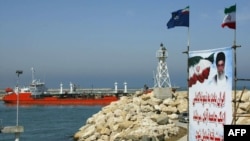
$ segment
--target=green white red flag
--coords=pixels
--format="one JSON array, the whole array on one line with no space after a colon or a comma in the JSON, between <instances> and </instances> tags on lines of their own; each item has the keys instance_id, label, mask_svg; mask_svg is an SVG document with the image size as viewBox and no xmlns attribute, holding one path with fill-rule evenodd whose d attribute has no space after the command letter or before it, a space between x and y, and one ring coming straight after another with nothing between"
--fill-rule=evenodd
<instances>
[{"instance_id":1,"label":"green white red flag","mask_svg":"<svg viewBox=\"0 0 250 141\"><path fill-rule=\"evenodd\" d=\"M232 5L234 6L230 6L229 8L225 8L224 12L225 14L225 16L223 22L221 26L224 28L225 26L229 27L227 28L236 29L236 5Z\"/></svg>"}]
</instances>

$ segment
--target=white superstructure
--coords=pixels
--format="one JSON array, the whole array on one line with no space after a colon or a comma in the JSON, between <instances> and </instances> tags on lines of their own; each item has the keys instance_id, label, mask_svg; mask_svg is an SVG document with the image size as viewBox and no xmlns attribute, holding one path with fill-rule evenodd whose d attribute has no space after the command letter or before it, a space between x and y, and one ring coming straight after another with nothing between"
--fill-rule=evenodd
<instances>
[{"instance_id":1,"label":"white superstructure","mask_svg":"<svg viewBox=\"0 0 250 141\"><path fill-rule=\"evenodd\" d=\"M45 94L47 93L47 89L44 82L42 82L39 80L35 79L34 74L35 76L35 71L33 67L31 68L32 74L32 81L28 88L31 93L36 96L37 95ZM27 88L24 88L24 90L28 91ZM22 89L21 90L22 92Z\"/></svg>"}]
</instances>

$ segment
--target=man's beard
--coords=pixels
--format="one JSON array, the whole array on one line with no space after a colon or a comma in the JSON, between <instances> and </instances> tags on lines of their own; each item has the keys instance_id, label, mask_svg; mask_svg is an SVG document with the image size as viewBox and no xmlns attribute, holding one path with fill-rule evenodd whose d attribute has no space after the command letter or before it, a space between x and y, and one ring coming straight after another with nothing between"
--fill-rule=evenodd
<instances>
[{"instance_id":1,"label":"man's beard","mask_svg":"<svg viewBox=\"0 0 250 141\"><path fill-rule=\"evenodd\" d=\"M225 78L225 75L224 70L223 72L219 72L218 75L218 79L221 80Z\"/></svg>"}]
</instances>

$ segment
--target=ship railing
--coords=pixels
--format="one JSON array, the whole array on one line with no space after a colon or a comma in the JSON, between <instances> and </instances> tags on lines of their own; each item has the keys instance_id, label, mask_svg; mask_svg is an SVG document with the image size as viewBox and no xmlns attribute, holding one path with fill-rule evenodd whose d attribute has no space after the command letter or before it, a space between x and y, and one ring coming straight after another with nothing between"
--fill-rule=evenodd
<instances>
[{"instance_id":1,"label":"ship railing","mask_svg":"<svg viewBox=\"0 0 250 141\"><path fill-rule=\"evenodd\" d=\"M95 95L102 94L110 94L125 93L124 91L124 89L118 89L116 92L114 89L108 88L96 88L94 89L88 88L84 89L78 89L71 94L97 94ZM48 92L51 94L59 94L60 90L61 89L48 89ZM142 89L127 89L127 92L126 93L128 93L132 94L136 92L137 91L142 91ZM66 94L70 94L70 90L68 89L63 89L63 94L68 93Z\"/></svg>"}]
</instances>

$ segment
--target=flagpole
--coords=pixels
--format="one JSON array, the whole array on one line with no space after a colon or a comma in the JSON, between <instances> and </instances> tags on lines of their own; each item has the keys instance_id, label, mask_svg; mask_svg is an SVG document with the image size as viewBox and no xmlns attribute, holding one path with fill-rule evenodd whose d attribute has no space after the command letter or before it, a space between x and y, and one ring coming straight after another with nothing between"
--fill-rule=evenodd
<instances>
[{"instance_id":1,"label":"flagpole","mask_svg":"<svg viewBox=\"0 0 250 141\"><path fill-rule=\"evenodd\" d=\"M237 119L236 121L237 110L238 106L236 104L237 100L236 102L236 95L237 81L250 81L250 79L245 79L237 78L237 71L236 62L237 64L236 57L237 59L236 54L236 49L237 47L241 47L241 45L237 45L236 42L236 26L235 24L234 34L234 38L233 47L232 47L234 50L234 110L232 124L236 124ZM243 91L242 91L241 95L242 97L243 92L244 94L245 87L243 87ZM239 103L241 101L238 101L238 105ZM239 100L241 100L241 97L240 98ZM235 5L236 7L236 4Z\"/></svg>"},{"instance_id":2,"label":"flagpole","mask_svg":"<svg viewBox=\"0 0 250 141\"><path fill-rule=\"evenodd\" d=\"M187 37L188 35L187 40L187 51L182 52L187 54L187 96L189 99L189 82L188 84L189 80L188 82L189 78L189 55L190 41L190 32L189 27L188 25ZM189 141L189 123L187 123L188 128L187 137L187 141ZM189 100L186 102L188 103L187 106L187 110L190 114L189 107Z\"/></svg>"},{"instance_id":3,"label":"flagpole","mask_svg":"<svg viewBox=\"0 0 250 141\"><path fill-rule=\"evenodd\" d=\"M236 115L237 111L236 106L236 90L237 84L236 86L237 81L237 77L236 72L237 71L236 66L236 28L234 31L234 39L233 43L234 55L234 108L233 119L232 124L236 124Z\"/></svg>"},{"instance_id":4,"label":"flagpole","mask_svg":"<svg viewBox=\"0 0 250 141\"><path fill-rule=\"evenodd\" d=\"M188 26L188 34L187 49L187 58L188 56L187 61L187 90L188 88L187 93L188 99L189 97L189 89L188 85L189 73L189 60L188 62L189 58L189 54L190 42L190 31ZM187 141L189 141L189 123L187 124L188 126ZM188 102L188 111L190 114L189 109L189 99Z\"/></svg>"},{"instance_id":5,"label":"flagpole","mask_svg":"<svg viewBox=\"0 0 250 141\"><path fill-rule=\"evenodd\" d=\"M187 49L187 56L188 54L187 58L188 56L187 61L187 86L189 86L188 84L189 80L188 82L189 78L189 59L190 55L189 57L190 45L190 29L188 25L188 34ZM189 98L189 87L187 87L188 89L188 100ZM189 109L189 99L188 102L188 111L190 114ZM189 129L188 132L188 136L187 134L188 139L187 140L189 141ZM189 128L189 122L188 124L188 130ZM189 11L190 13L190 10ZM190 14L189 15L190 17Z\"/></svg>"},{"instance_id":6,"label":"flagpole","mask_svg":"<svg viewBox=\"0 0 250 141\"><path fill-rule=\"evenodd\" d=\"M189 95L188 83L189 71L188 66L189 62L188 64L189 54L189 43L190 45L189 40L189 15L190 15L189 13L190 9L189 11L189 6L185 7L184 9L180 9L176 11L172 12L172 16L168 22L167 21L167 25L168 29L172 28L176 26L183 26L188 27L188 37L187 46L187 50L182 53L186 53L188 55L187 62L187 94ZM189 100L188 102L188 109L187 109L189 113ZM187 141L189 137L188 136L190 135L187 135Z\"/></svg>"},{"instance_id":7,"label":"flagpole","mask_svg":"<svg viewBox=\"0 0 250 141\"><path fill-rule=\"evenodd\" d=\"M188 84L189 80L188 82L189 78L189 66L188 68L189 62L189 54L190 42L190 38L189 40L190 36L190 32L189 27L188 25L188 32L187 30L188 34L187 32L188 37L187 38L187 51L182 52L182 53L186 53L187 55L187 97L189 97L189 86ZM187 106L187 110L189 113L189 100L186 102L188 102ZM187 141L189 141L189 130L188 131L187 136ZM189 124L190 123L186 123L188 124L188 129L189 129Z\"/></svg>"},{"instance_id":8,"label":"flagpole","mask_svg":"<svg viewBox=\"0 0 250 141\"><path fill-rule=\"evenodd\" d=\"M236 44L236 27L234 30L234 38L233 47L232 47L234 50L234 110L232 124L236 124L236 116L237 112L236 99L237 83L237 82L239 79L237 77L237 58L236 54L237 56L236 49L237 47L241 47L241 46Z\"/></svg>"},{"instance_id":9,"label":"flagpole","mask_svg":"<svg viewBox=\"0 0 250 141\"><path fill-rule=\"evenodd\" d=\"M188 28L188 32L187 30L188 34L187 32L188 37L187 38L187 51L182 52L187 54L187 95L189 98L189 86L188 81L189 83L188 79L189 81L189 55L190 41L190 34L189 25ZM189 113L189 100L186 102L188 102L187 107L188 109L187 110ZM189 130L188 131L187 136L187 141L189 141ZM188 124L188 129L189 129L189 123Z\"/></svg>"},{"instance_id":10,"label":"flagpole","mask_svg":"<svg viewBox=\"0 0 250 141\"><path fill-rule=\"evenodd\" d=\"M241 46L237 46L236 43L236 24L235 26L234 32L234 36L233 47L232 47L234 50L234 110L232 124L236 124L236 117L237 111L236 102L236 98L237 82L237 63L236 58L237 60L236 53L237 55L236 50L236 48ZM236 4L235 5L236 7Z\"/></svg>"}]
</instances>

